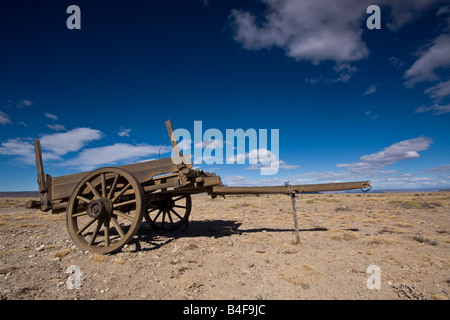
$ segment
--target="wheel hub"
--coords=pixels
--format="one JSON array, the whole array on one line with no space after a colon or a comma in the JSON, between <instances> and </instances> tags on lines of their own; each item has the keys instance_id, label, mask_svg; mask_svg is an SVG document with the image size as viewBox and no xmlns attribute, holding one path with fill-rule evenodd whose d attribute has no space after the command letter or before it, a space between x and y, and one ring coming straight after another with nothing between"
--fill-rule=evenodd
<instances>
[{"instance_id":1,"label":"wheel hub","mask_svg":"<svg viewBox=\"0 0 450 320\"><path fill-rule=\"evenodd\" d=\"M171 199L163 199L165 200L155 201L154 203L158 208L160 210L165 211L169 211L174 205L174 201Z\"/></svg>"},{"instance_id":2,"label":"wheel hub","mask_svg":"<svg viewBox=\"0 0 450 320\"><path fill-rule=\"evenodd\" d=\"M88 206L87 213L89 217L97 219L103 218L107 216L111 213L112 205L110 199L104 198L99 198L101 199L93 200L91 201Z\"/></svg>"}]
</instances>

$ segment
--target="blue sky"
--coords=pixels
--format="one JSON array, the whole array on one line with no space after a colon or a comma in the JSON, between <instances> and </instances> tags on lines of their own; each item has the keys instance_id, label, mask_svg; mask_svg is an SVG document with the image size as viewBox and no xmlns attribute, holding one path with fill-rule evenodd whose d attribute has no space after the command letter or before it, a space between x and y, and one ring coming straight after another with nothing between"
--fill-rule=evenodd
<instances>
[{"instance_id":1,"label":"blue sky","mask_svg":"<svg viewBox=\"0 0 450 320\"><path fill-rule=\"evenodd\" d=\"M225 133L225 129L279 129L279 170L276 175L266 176L250 164L196 165L202 169L216 172L228 185L258 185L319 183L370 179L374 188L450 188L450 5L448 1L284 0L226 1L222 0L134 1L42 1L1 1L0 9L0 191L37 190L32 141L37 138L42 139L45 173L55 176L157 158L160 147L168 138L164 122L170 118L174 127L193 131L194 121L202 121L203 129L216 128ZM368 30L366 8L373 3L381 8L381 30ZM81 11L81 29L68 30L66 7L77 4ZM164 147L162 157L170 156L169 148Z\"/></svg>"}]
</instances>

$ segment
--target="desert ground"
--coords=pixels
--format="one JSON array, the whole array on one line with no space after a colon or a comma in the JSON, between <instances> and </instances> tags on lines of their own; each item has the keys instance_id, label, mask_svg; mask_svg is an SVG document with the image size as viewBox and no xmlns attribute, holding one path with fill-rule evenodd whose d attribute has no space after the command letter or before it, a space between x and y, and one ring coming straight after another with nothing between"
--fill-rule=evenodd
<instances>
[{"instance_id":1,"label":"desert ground","mask_svg":"<svg viewBox=\"0 0 450 320\"><path fill-rule=\"evenodd\" d=\"M84 252L74 245L66 229L65 214L54 215L24 208L27 198L0 198L0 294L2 300L77 299L153 299L247 299L251 300L352 299L450 299L450 192L445 192L425 193L307 194L296 197L300 234L300 245L295 242L292 203L287 195L241 196L211 199L208 195L193 195L193 206L188 228L183 227L173 232L156 231L144 222L134 239L117 254L101 255ZM75 274L80 288L73 288Z\"/></svg>"}]
</instances>

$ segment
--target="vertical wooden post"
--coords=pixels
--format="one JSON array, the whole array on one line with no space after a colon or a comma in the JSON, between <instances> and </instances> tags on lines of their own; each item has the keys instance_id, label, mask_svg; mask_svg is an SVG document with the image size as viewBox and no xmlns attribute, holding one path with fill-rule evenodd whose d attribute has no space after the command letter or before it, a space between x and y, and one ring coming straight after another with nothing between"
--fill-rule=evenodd
<instances>
[{"instance_id":1,"label":"vertical wooden post","mask_svg":"<svg viewBox=\"0 0 450 320\"><path fill-rule=\"evenodd\" d=\"M39 189L39 193L43 193L47 191L46 185L45 182L45 177L44 173L42 157L40 141L35 139L34 144L35 154L35 158L37 173L37 181Z\"/></svg>"},{"instance_id":2,"label":"vertical wooden post","mask_svg":"<svg viewBox=\"0 0 450 320\"><path fill-rule=\"evenodd\" d=\"M49 182L44 172L40 140L35 140L34 142L35 156L37 175L38 190L40 195L41 203L41 210L47 211L51 209L49 191L50 193L49 186Z\"/></svg>"},{"instance_id":3,"label":"vertical wooden post","mask_svg":"<svg viewBox=\"0 0 450 320\"><path fill-rule=\"evenodd\" d=\"M293 209L294 223L295 230L296 242L298 244L300 244L299 229L298 225L298 221L296 207L296 196L294 191L291 195Z\"/></svg>"},{"instance_id":4,"label":"vertical wooden post","mask_svg":"<svg viewBox=\"0 0 450 320\"><path fill-rule=\"evenodd\" d=\"M171 142L174 153L174 154L178 154L180 157L184 157L183 156L177 144L177 142L174 135L172 126L170 120L167 120L166 122L166 126Z\"/></svg>"}]
</instances>

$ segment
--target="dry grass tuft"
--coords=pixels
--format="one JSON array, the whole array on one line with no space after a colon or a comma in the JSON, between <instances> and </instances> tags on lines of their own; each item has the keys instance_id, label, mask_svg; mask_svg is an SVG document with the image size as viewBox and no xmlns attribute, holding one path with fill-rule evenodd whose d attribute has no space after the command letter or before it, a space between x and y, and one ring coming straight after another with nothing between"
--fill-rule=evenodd
<instances>
[{"instance_id":1,"label":"dry grass tuft","mask_svg":"<svg viewBox=\"0 0 450 320\"><path fill-rule=\"evenodd\" d=\"M326 232L328 233L327 234L330 239L340 241L350 241L359 239L359 235L356 233L352 231L346 230L330 230Z\"/></svg>"},{"instance_id":2,"label":"dry grass tuft","mask_svg":"<svg viewBox=\"0 0 450 320\"><path fill-rule=\"evenodd\" d=\"M107 255L94 255L92 259L96 262L103 262L107 261L108 257Z\"/></svg>"},{"instance_id":3,"label":"dry grass tuft","mask_svg":"<svg viewBox=\"0 0 450 320\"><path fill-rule=\"evenodd\" d=\"M298 265L300 266L288 267L283 267L278 273L278 278L287 282L306 288L318 282L321 277L321 273L317 269L312 266L308 265Z\"/></svg>"},{"instance_id":4,"label":"dry grass tuft","mask_svg":"<svg viewBox=\"0 0 450 320\"><path fill-rule=\"evenodd\" d=\"M398 239L386 237L373 236L371 237L370 237L363 239L363 242L368 245L389 245L399 243Z\"/></svg>"},{"instance_id":5,"label":"dry grass tuft","mask_svg":"<svg viewBox=\"0 0 450 320\"><path fill-rule=\"evenodd\" d=\"M62 258L68 255L71 251L71 249L67 249L63 251L56 252L52 254L53 258Z\"/></svg>"}]
</instances>

